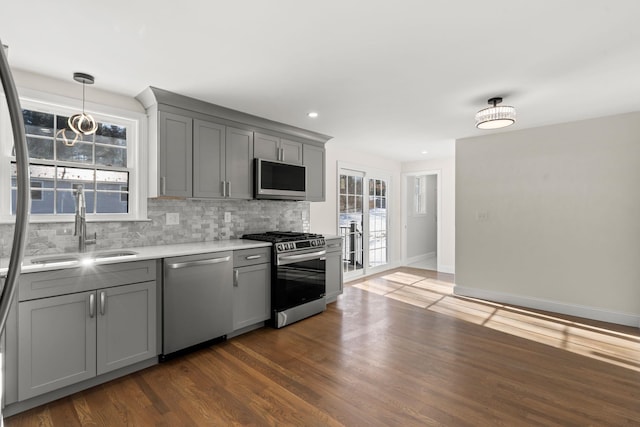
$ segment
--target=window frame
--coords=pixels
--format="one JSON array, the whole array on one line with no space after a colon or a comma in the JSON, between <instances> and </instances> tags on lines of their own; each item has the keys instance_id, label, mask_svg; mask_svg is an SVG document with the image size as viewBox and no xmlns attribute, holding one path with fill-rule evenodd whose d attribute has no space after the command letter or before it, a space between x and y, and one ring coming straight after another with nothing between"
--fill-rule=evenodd
<instances>
[{"instance_id":1,"label":"window frame","mask_svg":"<svg viewBox=\"0 0 640 427\"><path fill-rule=\"evenodd\" d=\"M146 140L147 120L146 114L95 103L86 103L85 111L90 114L99 122L116 124L127 128L127 163L126 170L129 174L129 212L125 214L87 213L87 222L147 221L147 205L148 165L146 164L147 154ZM12 155L13 139L6 101L3 97L0 107L0 161L3 165L0 169L0 224L15 223L15 216L11 212L11 181L10 164L16 160ZM69 115L77 113L82 107L81 100L42 92L19 88L21 108L59 115ZM30 214L30 223L74 222L74 214ZM51 164L47 160L41 164ZM83 167L80 162L75 167ZM100 165L91 165L99 169ZM34 164L40 163L34 160Z\"/></svg>"}]
</instances>

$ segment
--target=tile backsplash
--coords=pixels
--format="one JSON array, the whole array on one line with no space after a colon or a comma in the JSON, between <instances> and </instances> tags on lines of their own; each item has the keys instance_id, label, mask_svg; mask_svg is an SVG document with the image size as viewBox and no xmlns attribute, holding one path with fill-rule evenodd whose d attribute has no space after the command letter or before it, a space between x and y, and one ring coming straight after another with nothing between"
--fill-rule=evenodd
<instances>
[{"instance_id":1,"label":"tile backsplash","mask_svg":"<svg viewBox=\"0 0 640 427\"><path fill-rule=\"evenodd\" d=\"M309 202L300 202L257 200L186 200L148 199L148 221L109 222L87 223L87 236L91 237L97 232L97 245L88 246L88 250L97 250L182 243L224 240L239 238L246 233L277 230L286 231L309 231ZM71 252L77 251L78 239L73 235L74 223L30 223L25 256ZM9 257L13 234L13 225L0 225L0 258ZM179 217L179 225L166 225L166 213L177 213ZM224 221L226 212L230 213L231 219L228 223Z\"/></svg>"}]
</instances>

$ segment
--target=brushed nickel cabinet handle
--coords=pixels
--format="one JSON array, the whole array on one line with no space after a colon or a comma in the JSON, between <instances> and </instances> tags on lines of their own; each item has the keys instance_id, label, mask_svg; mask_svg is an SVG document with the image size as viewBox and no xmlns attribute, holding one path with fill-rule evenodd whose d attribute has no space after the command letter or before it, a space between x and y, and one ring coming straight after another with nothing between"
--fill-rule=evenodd
<instances>
[{"instance_id":1,"label":"brushed nickel cabinet handle","mask_svg":"<svg viewBox=\"0 0 640 427\"><path fill-rule=\"evenodd\" d=\"M233 285L234 287L238 287L239 274L239 270L238 269L234 269L234 280Z\"/></svg>"},{"instance_id":2,"label":"brushed nickel cabinet handle","mask_svg":"<svg viewBox=\"0 0 640 427\"><path fill-rule=\"evenodd\" d=\"M93 318L95 315L95 293L91 293L89 297L89 312L90 318Z\"/></svg>"},{"instance_id":3,"label":"brushed nickel cabinet handle","mask_svg":"<svg viewBox=\"0 0 640 427\"><path fill-rule=\"evenodd\" d=\"M103 315L105 314L105 308L106 300L106 296L104 291L101 291L100 294L100 314Z\"/></svg>"},{"instance_id":4,"label":"brushed nickel cabinet handle","mask_svg":"<svg viewBox=\"0 0 640 427\"><path fill-rule=\"evenodd\" d=\"M160 180L161 184L161 195L166 195L166 177L164 176L162 176Z\"/></svg>"},{"instance_id":5,"label":"brushed nickel cabinet handle","mask_svg":"<svg viewBox=\"0 0 640 427\"><path fill-rule=\"evenodd\" d=\"M251 260L258 259L262 257L261 255L250 255L252 256L248 256L247 255L246 260Z\"/></svg>"}]
</instances>

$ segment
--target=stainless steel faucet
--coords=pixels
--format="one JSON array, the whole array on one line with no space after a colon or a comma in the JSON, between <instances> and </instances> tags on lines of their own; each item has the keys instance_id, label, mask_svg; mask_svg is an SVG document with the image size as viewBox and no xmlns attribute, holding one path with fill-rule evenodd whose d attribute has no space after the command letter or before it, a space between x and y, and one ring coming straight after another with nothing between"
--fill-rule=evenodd
<instances>
[{"instance_id":1,"label":"stainless steel faucet","mask_svg":"<svg viewBox=\"0 0 640 427\"><path fill-rule=\"evenodd\" d=\"M86 245L95 244L97 240L97 233L94 233L94 239L86 239L86 205L83 186L79 185L76 191L75 201L76 206L75 219L75 225L74 236L78 236L78 251L82 253L86 251Z\"/></svg>"}]
</instances>

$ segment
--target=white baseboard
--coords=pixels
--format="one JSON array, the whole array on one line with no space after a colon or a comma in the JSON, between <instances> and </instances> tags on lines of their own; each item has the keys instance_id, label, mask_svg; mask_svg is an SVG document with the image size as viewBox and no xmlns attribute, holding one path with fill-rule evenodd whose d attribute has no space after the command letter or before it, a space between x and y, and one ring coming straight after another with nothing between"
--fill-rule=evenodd
<instances>
[{"instance_id":1,"label":"white baseboard","mask_svg":"<svg viewBox=\"0 0 640 427\"><path fill-rule=\"evenodd\" d=\"M553 312L595 320L635 327L640 327L640 315L610 311L600 308L578 305L536 298L474 288L466 287L454 285L454 294L464 296L536 309Z\"/></svg>"},{"instance_id":2,"label":"white baseboard","mask_svg":"<svg viewBox=\"0 0 640 427\"><path fill-rule=\"evenodd\" d=\"M429 252L431 253L427 253L411 257L407 259L405 265L408 265L425 261L431 258L435 258L436 256L436 252Z\"/></svg>"},{"instance_id":3,"label":"white baseboard","mask_svg":"<svg viewBox=\"0 0 640 427\"><path fill-rule=\"evenodd\" d=\"M440 265L438 269L438 272L446 273L451 274L455 274L455 267L450 265Z\"/></svg>"}]
</instances>

